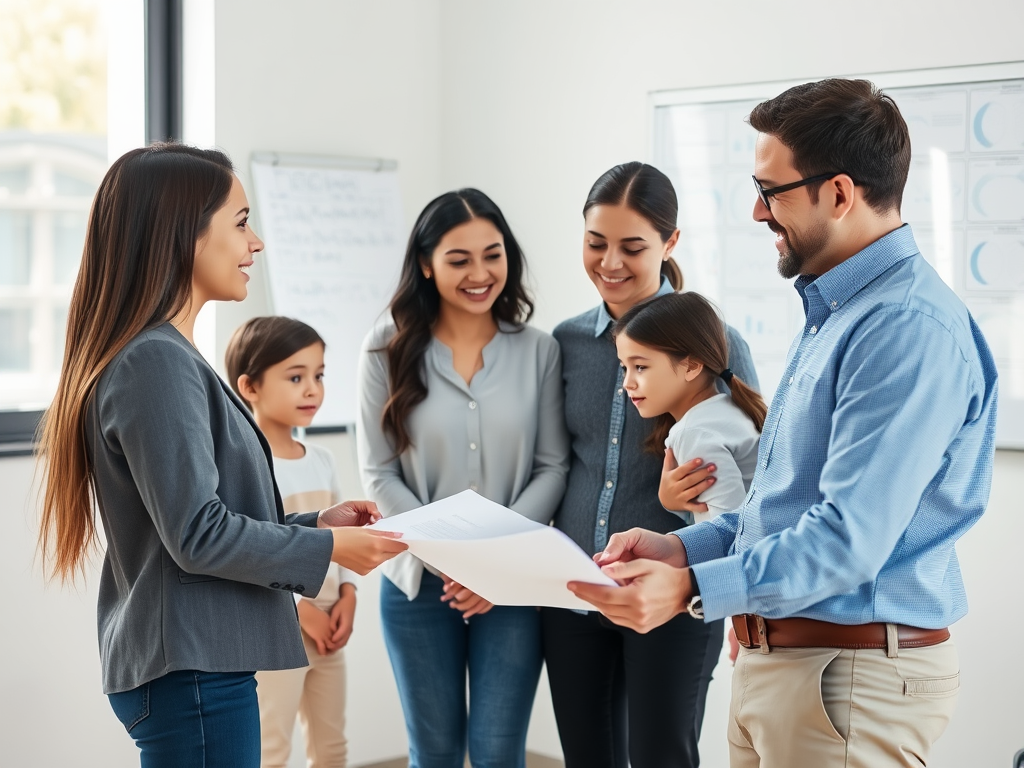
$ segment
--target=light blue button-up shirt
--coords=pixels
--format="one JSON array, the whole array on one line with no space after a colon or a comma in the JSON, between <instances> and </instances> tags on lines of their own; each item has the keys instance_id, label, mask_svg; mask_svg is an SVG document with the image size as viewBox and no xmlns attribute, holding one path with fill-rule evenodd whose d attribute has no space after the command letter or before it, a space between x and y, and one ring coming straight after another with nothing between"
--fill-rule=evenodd
<instances>
[{"instance_id":1,"label":"light blue button-up shirt","mask_svg":"<svg viewBox=\"0 0 1024 768\"><path fill-rule=\"evenodd\" d=\"M965 306L920 254L909 226L902 226L819 277L803 276L795 282L805 307L806 325L790 349L786 369L764 425L756 472L742 509L678 531L701 590L707 621L748 612L771 618L798 616L845 624L892 622L927 628L944 628L967 613L966 598L954 544L982 515L990 495L996 411L996 370L988 346Z\"/></svg>"}]
</instances>

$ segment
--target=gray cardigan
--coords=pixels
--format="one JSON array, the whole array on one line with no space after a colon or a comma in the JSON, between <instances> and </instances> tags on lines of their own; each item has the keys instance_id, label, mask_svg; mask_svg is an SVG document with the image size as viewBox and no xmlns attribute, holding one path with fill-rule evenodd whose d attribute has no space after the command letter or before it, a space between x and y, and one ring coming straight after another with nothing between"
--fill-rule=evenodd
<instances>
[{"instance_id":1,"label":"gray cardigan","mask_svg":"<svg viewBox=\"0 0 1024 768\"><path fill-rule=\"evenodd\" d=\"M331 532L315 529L315 514L285 516L273 476L271 450L246 409L188 341L168 323L133 338L103 371L86 416L86 438L106 546L99 589L98 626L104 692L123 692L175 670L192 669L214 672L293 668L307 664L292 593L317 593L326 574L333 547Z\"/></svg>"},{"instance_id":2,"label":"gray cardigan","mask_svg":"<svg viewBox=\"0 0 1024 768\"><path fill-rule=\"evenodd\" d=\"M543 524L549 522L564 492L569 448L564 419L559 347L551 336L527 325L519 329L504 325L482 351L483 365L468 385L454 369L451 349L433 337L424 355L423 373L428 392L426 399L414 408L406 423L414 443L396 458L392 441L381 428L381 416L391 391L386 355L382 350L396 330L390 319L371 331L363 345L359 369L359 407L356 433L362 480L367 493L385 516L396 515L469 489ZM412 600L418 595L423 569L422 562L405 552L382 566L383 573Z\"/></svg>"}]
</instances>

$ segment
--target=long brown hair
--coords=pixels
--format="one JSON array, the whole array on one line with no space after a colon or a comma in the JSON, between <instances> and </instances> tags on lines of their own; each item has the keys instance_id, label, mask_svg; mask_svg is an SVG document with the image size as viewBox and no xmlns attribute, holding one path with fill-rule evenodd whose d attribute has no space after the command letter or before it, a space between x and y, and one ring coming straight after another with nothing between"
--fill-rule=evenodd
<instances>
[{"instance_id":1,"label":"long brown hair","mask_svg":"<svg viewBox=\"0 0 1024 768\"><path fill-rule=\"evenodd\" d=\"M423 267L428 265L435 249L447 232L480 216L491 221L503 236L507 265L507 282L490 310L495 321L520 326L533 314L533 302L524 284L526 265L523 253L500 209L489 197L479 190L468 188L441 195L430 202L420 214L410 234L398 286L389 308L397 330L385 347L389 367L390 395L384 407L381 419L382 429L392 440L396 457L412 445L406 422L413 408L428 396L423 374L424 354L430 342L433 324L438 319L441 299L435 283L423 275Z\"/></svg>"},{"instance_id":2,"label":"long brown hair","mask_svg":"<svg viewBox=\"0 0 1024 768\"><path fill-rule=\"evenodd\" d=\"M619 164L605 172L592 186L583 210L584 216L595 205L623 205L646 219L658 233L663 243L667 241L677 229L678 211L677 197L670 179L656 167L636 161ZM683 276L678 264L671 256L662 262L661 275L668 278L674 291L683 290Z\"/></svg>"},{"instance_id":3,"label":"long brown hair","mask_svg":"<svg viewBox=\"0 0 1024 768\"><path fill-rule=\"evenodd\" d=\"M689 357L704 365L704 376L717 377L726 372L725 377L735 404L751 419L758 431L762 430L767 408L761 396L738 377L727 371L729 352L727 336L724 325L713 305L697 292L667 294L639 303L623 314L616 324L613 333L617 336L622 333L637 343L666 354L676 362ZM671 414L663 414L656 419L654 428L644 446L651 452L664 452L664 443L669 431L675 422Z\"/></svg>"},{"instance_id":4,"label":"long brown hair","mask_svg":"<svg viewBox=\"0 0 1024 768\"><path fill-rule=\"evenodd\" d=\"M42 421L38 451L45 477L39 542L45 569L65 582L83 569L86 553L95 542L96 528L93 506L94 481L86 437L86 418L98 379L106 367L133 337L176 316L191 300L192 278L196 244L208 229L212 215L225 204L232 184L232 164L224 153L168 143L130 151L113 163L100 185L91 208L82 260L70 303L62 371L55 396Z\"/></svg>"}]
</instances>

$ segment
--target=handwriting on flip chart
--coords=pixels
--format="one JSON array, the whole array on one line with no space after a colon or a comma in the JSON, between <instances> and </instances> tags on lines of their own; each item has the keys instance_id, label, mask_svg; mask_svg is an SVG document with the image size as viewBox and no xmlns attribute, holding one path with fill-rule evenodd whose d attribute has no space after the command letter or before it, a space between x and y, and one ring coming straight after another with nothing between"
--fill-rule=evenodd
<instances>
[{"instance_id":1,"label":"handwriting on flip chart","mask_svg":"<svg viewBox=\"0 0 1024 768\"><path fill-rule=\"evenodd\" d=\"M269 293L274 313L299 319L314 327L325 340L325 402L314 423L318 426L354 423L357 406L354 375L362 340L384 311L395 287L403 250L404 228L396 171L371 171L332 167L289 166L254 161L252 168L256 197L257 226L266 244L266 259Z\"/></svg>"}]
</instances>

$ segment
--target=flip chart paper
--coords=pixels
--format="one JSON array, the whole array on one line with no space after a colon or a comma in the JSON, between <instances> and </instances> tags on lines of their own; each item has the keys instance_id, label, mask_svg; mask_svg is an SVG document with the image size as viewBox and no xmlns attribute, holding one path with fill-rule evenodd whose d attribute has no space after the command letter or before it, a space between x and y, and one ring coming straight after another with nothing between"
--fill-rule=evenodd
<instances>
[{"instance_id":1,"label":"flip chart paper","mask_svg":"<svg viewBox=\"0 0 1024 768\"><path fill-rule=\"evenodd\" d=\"M466 491L448 498L380 521L371 528L401 532L410 552L441 572L497 605L540 606L593 610L593 606L579 599L565 587L569 580L617 586L575 543L559 530L532 521L471 491Z\"/></svg>"}]
</instances>

